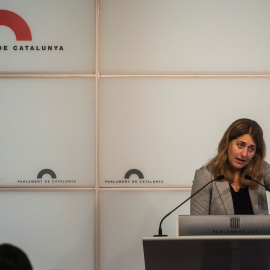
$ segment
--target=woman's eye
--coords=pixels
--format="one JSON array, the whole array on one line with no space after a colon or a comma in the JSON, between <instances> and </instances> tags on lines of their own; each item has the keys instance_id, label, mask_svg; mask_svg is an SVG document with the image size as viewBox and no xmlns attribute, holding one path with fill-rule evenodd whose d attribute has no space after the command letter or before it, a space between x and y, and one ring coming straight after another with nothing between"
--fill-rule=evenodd
<instances>
[{"instance_id":1,"label":"woman's eye","mask_svg":"<svg viewBox=\"0 0 270 270\"><path fill-rule=\"evenodd\" d=\"M249 150L250 152L254 152L255 151L255 147L250 147Z\"/></svg>"},{"instance_id":2,"label":"woman's eye","mask_svg":"<svg viewBox=\"0 0 270 270\"><path fill-rule=\"evenodd\" d=\"M244 146L241 142L239 145L238 143L238 147L241 148Z\"/></svg>"}]
</instances>

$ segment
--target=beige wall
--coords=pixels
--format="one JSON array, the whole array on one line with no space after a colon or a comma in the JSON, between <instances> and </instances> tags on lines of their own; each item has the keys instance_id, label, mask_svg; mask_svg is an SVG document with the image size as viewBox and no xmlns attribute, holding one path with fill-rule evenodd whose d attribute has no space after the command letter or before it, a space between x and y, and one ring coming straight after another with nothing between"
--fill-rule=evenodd
<instances>
[{"instance_id":1,"label":"beige wall","mask_svg":"<svg viewBox=\"0 0 270 270\"><path fill-rule=\"evenodd\" d=\"M251 118L259 122L264 130L267 145L270 138L269 115L270 62L269 39L268 33L270 4L266 1L169 0L169 1L96 0L20 1L4 2L0 8L19 14L28 24L32 33L32 41L17 41L13 32L9 27L0 25L0 46L8 46L8 50L0 50L0 142L1 146L0 201L4 218L0 222L2 230L1 242L12 242L26 250L36 269L125 270L144 269L142 237L155 235L162 217L189 196L195 169L203 165L215 154L218 142L230 122L243 117ZM189 214L189 202L164 222L163 231L170 235L175 235L175 214ZM36 177L44 169L51 169L56 175L55 179L46 174L41 178ZM63 50L36 49L50 45L63 46ZM143 176L132 174L129 178L124 176L132 169L139 171ZM23 50L14 50L14 46L22 46ZM33 50L27 50L25 46L33 46Z\"/></svg>"}]
</instances>

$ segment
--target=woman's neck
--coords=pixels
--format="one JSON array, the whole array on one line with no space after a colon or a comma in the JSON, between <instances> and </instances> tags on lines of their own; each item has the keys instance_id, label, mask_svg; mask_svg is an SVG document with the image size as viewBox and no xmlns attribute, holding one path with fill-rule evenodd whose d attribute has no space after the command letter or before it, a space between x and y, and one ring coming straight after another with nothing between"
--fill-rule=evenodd
<instances>
[{"instance_id":1,"label":"woman's neck","mask_svg":"<svg viewBox=\"0 0 270 270\"><path fill-rule=\"evenodd\" d=\"M232 183L231 184L231 185L236 193L237 192L238 192L240 188L240 180L241 176L240 171L238 171L234 173L234 178Z\"/></svg>"}]
</instances>

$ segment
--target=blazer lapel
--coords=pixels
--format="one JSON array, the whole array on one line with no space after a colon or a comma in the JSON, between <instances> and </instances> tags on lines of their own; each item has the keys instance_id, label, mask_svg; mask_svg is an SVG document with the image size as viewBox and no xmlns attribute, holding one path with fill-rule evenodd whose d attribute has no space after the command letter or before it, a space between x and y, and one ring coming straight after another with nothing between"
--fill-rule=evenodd
<instances>
[{"instance_id":1,"label":"blazer lapel","mask_svg":"<svg viewBox=\"0 0 270 270\"><path fill-rule=\"evenodd\" d=\"M256 189L249 189L249 193L252 206L254 214L254 215L258 214L258 196L259 188L254 188Z\"/></svg>"},{"instance_id":2,"label":"blazer lapel","mask_svg":"<svg viewBox=\"0 0 270 270\"><path fill-rule=\"evenodd\" d=\"M234 215L234 208L231 193L228 181L224 181L218 182L216 181L215 183L221 199L224 206L228 215Z\"/></svg>"}]
</instances>

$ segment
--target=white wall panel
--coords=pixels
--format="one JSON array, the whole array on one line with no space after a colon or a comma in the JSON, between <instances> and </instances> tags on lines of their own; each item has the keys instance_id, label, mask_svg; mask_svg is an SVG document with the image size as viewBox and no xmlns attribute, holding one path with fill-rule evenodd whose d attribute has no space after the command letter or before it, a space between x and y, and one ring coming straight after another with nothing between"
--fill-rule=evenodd
<instances>
[{"instance_id":1,"label":"white wall panel","mask_svg":"<svg viewBox=\"0 0 270 270\"><path fill-rule=\"evenodd\" d=\"M45 1L39 0L30 0L26 1L14 0L12 1L1 1L0 14L0 52L1 56L0 67L0 72L94 72L95 60L95 0L79 0L75 1L69 0ZM22 18L28 26L32 35L32 40L17 40L15 35L16 31L6 23L14 20L10 17L4 19L2 14L3 10L7 10L16 14ZM24 27L19 22L19 32L24 32ZM8 50L3 50L5 45ZM48 47L52 45L52 50Z\"/></svg>"},{"instance_id":2,"label":"white wall panel","mask_svg":"<svg viewBox=\"0 0 270 270\"><path fill-rule=\"evenodd\" d=\"M0 239L1 243L9 243L19 247L25 251L29 257L34 269L45 270L53 269L72 270L76 269L85 270L94 270L94 191L74 192L43 192L1 192L0 201L0 207L1 217L0 222L1 234Z\"/></svg>"},{"instance_id":3,"label":"white wall panel","mask_svg":"<svg viewBox=\"0 0 270 270\"><path fill-rule=\"evenodd\" d=\"M143 253L142 238L152 236L158 233L159 223L163 217L183 201L190 196L190 192L172 191L101 191L100 223L100 235L101 239L100 254L100 270L133 270L144 269L144 260ZM189 202L163 221L163 233L172 236L176 236L176 215L183 214L181 215L189 214Z\"/></svg>"},{"instance_id":4,"label":"white wall panel","mask_svg":"<svg viewBox=\"0 0 270 270\"><path fill-rule=\"evenodd\" d=\"M218 144L223 134L229 125L238 118L250 118L255 120L261 125L265 132L267 146L270 139L270 130L268 117L270 113L269 105L270 95L270 80L266 79L168 79L155 78L157 79L102 79L101 83L100 104L100 179L103 186L187 186L191 186L195 170L203 165L215 155ZM137 169L142 172L144 179L139 179L137 175L133 175L128 179L124 179L125 173L131 169Z\"/></svg>"},{"instance_id":5,"label":"white wall panel","mask_svg":"<svg viewBox=\"0 0 270 270\"><path fill-rule=\"evenodd\" d=\"M0 79L0 143L1 147L0 158L1 168L0 185L42 186L78 186L95 184L95 79ZM51 169L56 175L56 179L52 179L47 173L42 179L37 179L38 173L44 169Z\"/></svg>"},{"instance_id":6,"label":"white wall panel","mask_svg":"<svg viewBox=\"0 0 270 270\"><path fill-rule=\"evenodd\" d=\"M150 0L146 1L140 0L136 1L130 0L101 0L101 72L106 73L141 73L145 72L158 73L183 72L255 72L270 71L270 64L268 60L270 56L270 38L266 31L270 25L270 2L265 0L242 0L238 1L230 0L226 1L216 0L199 1L195 0L176 0L162 1Z\"/></svg>"}]
</instances>

